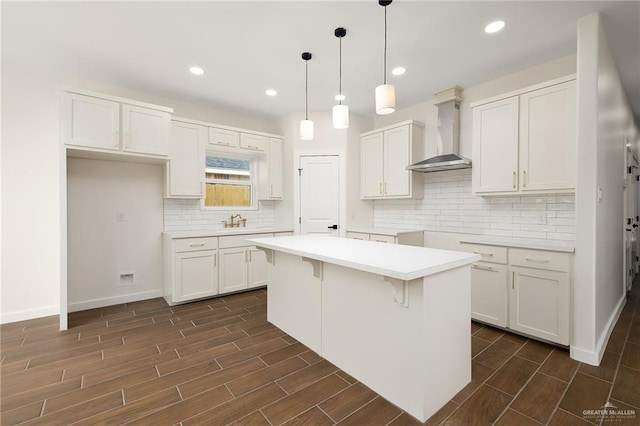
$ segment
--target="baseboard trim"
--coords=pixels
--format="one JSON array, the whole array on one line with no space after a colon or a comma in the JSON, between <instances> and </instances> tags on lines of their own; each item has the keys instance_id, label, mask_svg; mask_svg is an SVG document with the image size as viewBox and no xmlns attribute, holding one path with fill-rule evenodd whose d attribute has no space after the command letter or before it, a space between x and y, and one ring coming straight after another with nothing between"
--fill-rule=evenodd
<instances>
[{"instance_id":1,"label":"baseboard trim","mask_svg":"<svg viewBox=\"0 0 640 426\"><path fill-rule=\"evenodd\" d=\"M75 312L90 309L98 308L125 303L129 303L144 300L161 297L163 296L162 290L155 290L131 294L91 300L71 303L68 304L68 312Z\"/></svg>"},{"instance_id":2,"label":"baseboard trim","mask_svg":"<svg viewBox=\"0 0 640 426\"><path fill-rule=\"evenodd\" d=\"M600 336L595 348L592 350L570 346L570 357L576 360L594 366L598 366L600 363L604 354L605 349L615 325L623 310L626 300L626 294L624 294L609 318L604 332Z\"/></svg>"},{"instance_id":3,"label":"baseboard trim","mask_svg":"<svg viewBox=\"0 0 640 426\"><path fill-rule=\"evenodd\" d=\"M9 313L4 313L0 315L0 324L4 324L33 319L49 316L55 315L59 315L59 306L51 306L49 307L25 311Z\"/></svg>"}]
</instances>

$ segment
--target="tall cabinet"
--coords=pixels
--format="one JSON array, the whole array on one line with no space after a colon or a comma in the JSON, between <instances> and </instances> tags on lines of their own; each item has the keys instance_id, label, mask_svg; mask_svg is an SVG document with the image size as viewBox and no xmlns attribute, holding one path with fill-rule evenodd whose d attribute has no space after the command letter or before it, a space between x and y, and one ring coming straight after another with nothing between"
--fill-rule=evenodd
<instances>
[{"instance_id":1,"label":"tall cabinet","mask_svg":"<svg viewBox=\"0 0 640 426\"><path fill-rule=\"evenodd\" d=\"M471 104L473 111L473 192L482 195L518 193L526 194L571 192L575 190L576 171L576 86L574 75Z\"/></svg>"},{"instance_id":2,"label":"tall cabinet","mask_svg":"<svg viewBox=\"0 0 640 426\"><path fill-rule=\"evenodd\" d=\"M422 198L423 194L421 183L422 174L406 170L406 166L422 159L423 147L424 124L414 121L407 121L362 134L360 142L361 156L361 198L366 199L401 198Z\"/></svg>"}]
</instances>

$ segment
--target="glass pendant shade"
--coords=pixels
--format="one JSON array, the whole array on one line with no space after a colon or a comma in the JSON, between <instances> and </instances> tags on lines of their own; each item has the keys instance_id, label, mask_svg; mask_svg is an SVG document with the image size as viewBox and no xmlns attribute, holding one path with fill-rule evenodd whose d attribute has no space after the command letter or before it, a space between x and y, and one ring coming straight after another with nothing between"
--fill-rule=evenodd
<instances>
[{"instance_id":1,"label":"glass pendant shade","mask_svg":"<svg viewBox=\"0 0 640 426\"><path fill-rule=\"evenodd\" d=\"M336 129L344 129L349 127L349 110L347 105L338 104L333 107L333 127Z\"/></svg>"},{"instance_id":2,"label":"glass pendant shade","mask_svg":"<svg viewBox=\"0 0 640 426\"><path fill-rule=\"evenodd\" d=\"M375 92L376 113L379 115L385 115L393 113L395 110L395 86L387 84L383 84L376 87Z\"/></svg>"},{"instance_id":3,"label":"glass pendant shade","mask_svg":"<svg viewBox=\"0 0 640 426\"><path fill-rule=\"evenodd\" d=\"M313 121L306 119L300 121L300 126L299 130L300 134L300 139L303 140L313 140L314 132L314 125Z\"/></svg>"}]
</instances>

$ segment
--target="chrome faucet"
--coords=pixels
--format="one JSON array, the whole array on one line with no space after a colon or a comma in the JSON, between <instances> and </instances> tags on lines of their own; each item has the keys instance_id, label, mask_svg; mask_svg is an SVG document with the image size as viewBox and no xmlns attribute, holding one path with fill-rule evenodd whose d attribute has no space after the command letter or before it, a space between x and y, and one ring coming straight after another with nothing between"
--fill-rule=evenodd
<instances>
[{"instance_id":1,"label":"chrome faucet","mask_svg":"<svg viewBox=\"0 0 640 426\"><path fill-rule=\"evenodd\" d=\"M247 218L242 218L240 214L230 215L230 223L225 220L221 221L224 225L225 228L231 227L231 228L235 227L239 227L242 223L242 227L246 227ZM237 218L238 220L236 221L233 220Z\"/></svg>"}]
</instances>

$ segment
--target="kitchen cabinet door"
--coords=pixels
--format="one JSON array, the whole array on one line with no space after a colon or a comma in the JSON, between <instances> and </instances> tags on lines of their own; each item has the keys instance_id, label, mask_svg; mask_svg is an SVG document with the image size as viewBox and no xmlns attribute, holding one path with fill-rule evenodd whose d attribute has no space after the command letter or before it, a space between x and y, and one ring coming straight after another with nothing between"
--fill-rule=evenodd
<instances>
[{"instance_id":1,"label":"kitchen cabinet door","mask_svg":"<svg viewBox=\"0 0 640 426\"><path fill-rule=\"evenodd\" d=\"M384 132L384 179L383 192L385 197L406 197L410 196L410 186L411 176L413 172L406 170L406 166L411 164L411 143L409 125L392 129Z\"/></svg>"},{"instance_id":2,"label":"kitchen cabinet door","mask_svg":"<svg viewBox=\"0 0 640 426\"><path fill-rule=\"evenodd\" d=\"M255 247L250 247L246 249L248 253L247 274L247 287L250 288L258 287L267 285L267 268L268 264L265 252Z\"/></svg>"},{"instance_id":3,"label":"kitchen cabinet door","mask_svg":"<svg viewBox=\"0 0 640 426\"><path fill-rule=\"evenodd\" d=\"M360 146L361 152L361 194L362 198L383 198L384 174L384 134L381 132L362 137Z\"/></svg>"},{"instance_id":4,"label":"kitchen cabinet door","mask_svg":"<svg viewBox=\"0 0 640 426\"><path fill-rule=\"evenodd\" d=\"M569 345L569 321L570 305L569 273L521 267L511 267L511 284L509 306L509 328L527 334L564 345Z\"/></svg>"},{"instance_id":5,"label":"kitchen cabinet door","mask_svg":"<svg viewBox=\"0 0 640 426\"><path fill-rule=\"evenodd\" d=\"M576 174L576 82L573 80L565 83L555 85L520 95L520 190L525 191L575 189Z\"/></svg>"},{"instance_id":6,"label":"kitchen cabinet door","mask_svg":"<svg viewBox=\"0 0 640 426\"><path fill-rule=\"evenodd\" d=\"M169 156L170 160L167 165L166 196L170 198L202 198L202 182L204 175L203 163L204 145L206 134L206 128L202 126L175 121L172 122L169 146Z\"/></svg>"},{"instance_id":7,"label":"kitchen cabinet door","mask_svg":"<svg viewBox=\"0 0 640 426\"><path fill-rule=\"evenodd\" d=\"M255 151L263 152L267 149L268 138L264 136L246 133L240 133L240 148Z\"/></svg>"},{"instance_id":8,"label":"kitchen cabinet door","mask_svg":"<svg viewBox=\"0 0 640 426\"><path fill-rule=\"evenodd\" d=\"M518 132L519 100L517 95L509 98L485 104L473 108L473 129L472 133L473 147L473 189L474 193L514 192L518 191Z\"/></svg>"},{"instance_id":9,"label":"kitchen cabinet door","mask_svg":"<svg viewBox=\"0 0 640 426\"><path fill-rule=\"evenodd\" d=\"M283 199L284 190L283 185L283 140L279 138L268 138L267 145L267 151L265 156L261 156L259 160L259 200L279 200Z\"/></svg>"},{"instance_id":10,"label":"kitchen cabinet door","mask_svg":"<svg viewBox=\"0 0 640 426\"><path fill-rule=\"evenodd\" d=\"M180 302L214 295L218 294L218 279L217 256L216 251L210 250L200 251L176 253L174 257L175 265L175 291L172 302Z\"/></svg>"},{"instance_id":11,"label":"kitchen cabinet door","mask_svg":"<svg viewBox=\"0 0 640 426\"><path fill-rule=\"evenodd\" d=\"M63 131L65 144L77 146L113 150L120 150L120 103L98 98L71 93L64 93L64 116Z\"/></svg>"},{"instance_id":12,"label":"kitchen cabinet door","mask_svg":"<svg viewBox=\"0 0 640 426\"><path fill-rule=\"evenodd\" d=\"M501 327L507 327L508 318L507 313L508 300L507 299L507 288L508 282L506 265L501 265L481 262L472 265L471 274L471 318Z\"/></svg>"},{"instance_id":13,"label":"kitchen cabinet door","mask_svg":"<svg viewBox=\"0 0 640 426\"><path fill-rule=\"evenodd\" d=\"M168 155L168 144L170 124L170 114L166 112L132 105L122 104L122 142L124 151L143 154L164 155Z\"/></svg>"},{"instance_id":14,"label":"kitchen cabinet door","mask_svg":"<svg viewBox=\"0 0 640 426\"><path fill-rule=\"evenodd\" d=\"M208 145L216 145L228 147L239 147L239 132L231 130L209 127L209 136Z\"/></svg>"},{"instance_id":15,"label":"kitchen cabinet door","mask_svg":"<svg viewBox=\"0 0 640 426\"><path fill-rule=\"evenodd\" d=\"M219 250L219 293L221 294L241 290L247 288L247 266L248 256L246 247L234 247Z\"/></svg>"}]
</instances>

